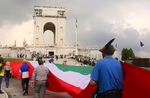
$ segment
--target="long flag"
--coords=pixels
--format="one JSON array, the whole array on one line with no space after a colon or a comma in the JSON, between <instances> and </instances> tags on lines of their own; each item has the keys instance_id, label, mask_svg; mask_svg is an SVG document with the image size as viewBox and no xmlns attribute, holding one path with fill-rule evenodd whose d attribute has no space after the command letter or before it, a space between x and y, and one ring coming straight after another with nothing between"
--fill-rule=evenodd
<instances>
[{"instance_id":1,"label":"long flag","mask_svg":"<svg viewBox=\"0 0 150 98\"><path fill-rule=\"evenodd\" d=\"M85 95L89 97L86 98L90 98L96 87L97 86L93 86L89 85L90 77L90 75L92 71L93 67L75 66L70 66L60 65L56 65L48 63L43 65L45 66L49 69L50 73L50 77L48 77L49 87L46 89L55 92L61 93L63 92L67 92L71 97L76 98L84 98ZM15 78L18 78L19 72L19 70L22 64L22 61L14 61L9 63L12 68L12 73ZM37 61L30 61L26 63L29 65L29 73L30 79L31 79L34 68L35 68L40 65L38 65Z\"/></svg>"},{"instance_id":2,"label":"long flag","mask_svg":"<svg viewBox=\"0 0 150 98\"><path fill-rule=\"evenodd\" d=\"M48 64L43 64L49 69L50 73L50 77L48 77L49 86L47 89L54 92L66 92L73 98L91 98L92 93L93 93L96 88L96 86L93 86L89 85L90 77L90 75L93 69L93 67L75 66L57 65L46 63ZM150 88L150 71L142 68L136 67L138 66L131 65L124 63L121 62L121 63L125 70L124 91L123 89L123 98L149 98ZM15 78L18 78L19 71L21 64L22 66L22 61L14 61L9 63L12 68L12 73ZM39 66L37 62L38 61L30 61L28 62L29 68L29 73L31 79L33 71L37 66Z\"/></svg>"}]
</instances>

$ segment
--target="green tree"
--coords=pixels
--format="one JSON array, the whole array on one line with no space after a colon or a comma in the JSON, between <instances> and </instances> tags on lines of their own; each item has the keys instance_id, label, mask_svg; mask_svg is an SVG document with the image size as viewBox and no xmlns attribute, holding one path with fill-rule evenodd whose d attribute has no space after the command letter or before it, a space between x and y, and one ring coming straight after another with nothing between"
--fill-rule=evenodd
<instances>
[{"instance_id":1,"label":"green tree","mask_svg":"<svg viewBox=\"0 0 150 98\"><path fill-rule=\"evenodd\" d=\"M123 47L122 54L122 61L123 59L126 63L126 60L128 60L128 53L127 48L124 49Z\"/></svg>"},{"instance_id":2,"label":"green tree","mask_svg":"<svg viewBox=\"0 0 150 98\"><path fill-rule=\"evenodd\" d=\"M129 59L131 59L135 58L135 56L133 50L131 48L128 50L129 54Z\"/></svg>"},{"instance_id":3,"label":"green tree","mask_svg":"<svg viewBox=\"0 0 150 98\"><path fill-rule=\"evenodd\" d=\"M133 50L130 48L131 49L123 48L122 51L121 55L122 53L122 60L126 62L127 60L132 59L135 57Z\"/></svg>"}]
</instances>

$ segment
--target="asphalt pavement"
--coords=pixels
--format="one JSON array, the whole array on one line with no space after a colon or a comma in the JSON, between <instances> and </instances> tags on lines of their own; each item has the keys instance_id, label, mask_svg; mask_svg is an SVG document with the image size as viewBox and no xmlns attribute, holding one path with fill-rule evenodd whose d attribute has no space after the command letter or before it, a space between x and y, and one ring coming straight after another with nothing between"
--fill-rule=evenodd
<instances>
[{"instance_id":1,"label":"asphalt pavement","mask_svg":"<svg viewBox=\"0 0 150 98\"><path fill-rule=\"evenodd\" d=\"M32 89L29 85L29 90L28 93L30 94L23 96L22 93L21 84L21 80L16 79L14 78L10 78L10 84L8 88L5 87L5 82L3 77L2 89L6 92L6 94L4 93L5 94L0 94L0 98L36 98L34 96L34 89ZM72 98L66 93L59 93L51 92L47 90L45 96L45 98ZM8 97L7 96L8 94Z\"/></svg>"}]
</instances>

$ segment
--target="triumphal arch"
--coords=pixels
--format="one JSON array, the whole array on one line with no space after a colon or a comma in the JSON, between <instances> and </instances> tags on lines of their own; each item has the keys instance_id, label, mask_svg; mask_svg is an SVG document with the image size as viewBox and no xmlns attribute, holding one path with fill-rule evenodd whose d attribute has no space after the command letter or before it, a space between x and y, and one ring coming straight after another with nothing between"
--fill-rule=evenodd
<instances>
[{"instance_id":1,"label":"triumphal arch","mask_svg":"<svg viewBox=\"0 0 150 98\"><path fill-rule=\"evenodd\" d=\"M75 48L73 47L66 46L65 41L65 36L66 22L66 18L65 11L66 11L64 7L60 7L42 6L35 6L34 9L34 13L33 17L34 21L34 27L33 40L33 44L34 48L30 49L32 51L41 52L42 54L57 55L63 54L67 54L71 52L71 53L75 51ZM46 30L50 30L53 34L54 35L53 42L52 44L46 45L44 43L44 34ZM50 37L49 37L50 39L52 38Z\"/></svg>"},{"instance_id":2,"label":"triumphal arch","mask_svg":"<svg viewBox=\"0 0 150 98\"><path fill-rule=\"evenodd\" d=\"M34 17L33 15L34 21L34 46L36 47L40 47L44 45L43 40L43 36L45 31L48 30L52 31L54 35L54 39L53 43L54 42L51 46L64 46L65 44L65 23L66 19L65 12L65 8L61 7L57 7L43 6L35 6L34 9Z\"/></svg>"}]
</instances>

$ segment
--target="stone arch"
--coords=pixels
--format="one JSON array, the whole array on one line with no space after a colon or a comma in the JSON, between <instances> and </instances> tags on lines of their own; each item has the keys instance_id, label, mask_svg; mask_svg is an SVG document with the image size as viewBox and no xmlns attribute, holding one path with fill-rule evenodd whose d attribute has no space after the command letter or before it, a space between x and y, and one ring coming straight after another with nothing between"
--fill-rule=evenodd
<instances>
[{"instance_id":1,"label":"stone arch","mask_svg":"<svg viewBox=\"0 0 150 98\"><path fill-rule=\"evenodd\" d=\"M45 23L45 24L43 28L43 33L48 30L52 31L54 35L54 45L56 42L56 38L55 40L56 32L56 27L52 22L49 22Z\"/></svg>"}]
</instances>

